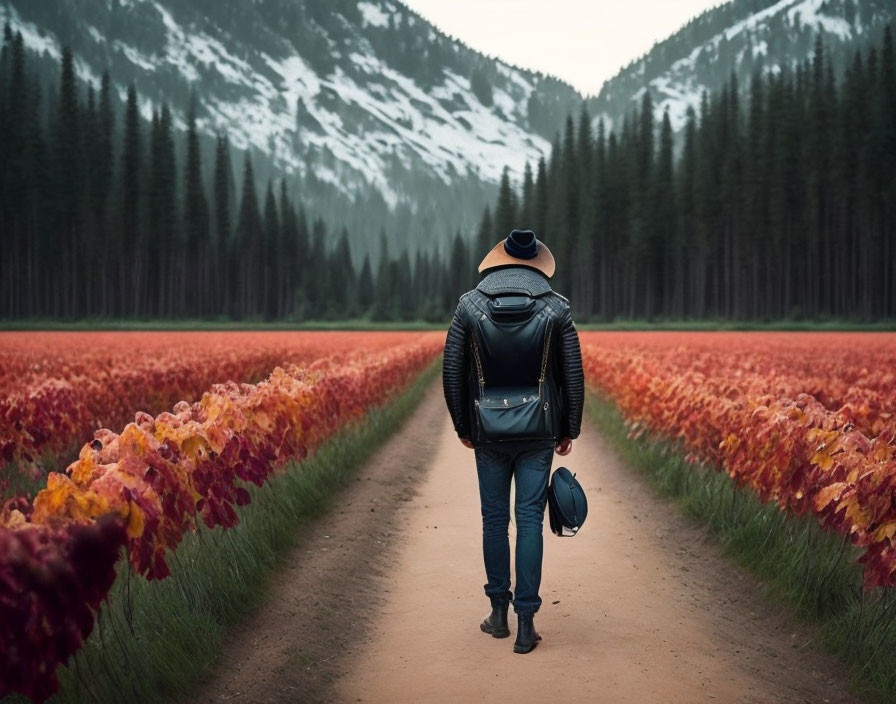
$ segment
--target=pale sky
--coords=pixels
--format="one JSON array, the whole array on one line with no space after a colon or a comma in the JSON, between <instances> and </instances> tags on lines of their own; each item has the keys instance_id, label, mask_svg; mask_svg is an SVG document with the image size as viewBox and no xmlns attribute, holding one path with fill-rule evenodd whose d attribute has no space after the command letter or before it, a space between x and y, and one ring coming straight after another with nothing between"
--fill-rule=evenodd
<instances>
[{"instance_id":1,"label":"pale sky","mask_svg":"<svg viewBox=\"0 0 896 704\"><path fill-rule=\"evenodd\" d=\"M446 32L475 49L519 66L556 75L586 94L596 94L604 81L610 78L624 65L647 52L654 43L673 33L689 20L709 8L724 4L724 0L401 0L407 5Z\"/></svg>"}]
</instances>

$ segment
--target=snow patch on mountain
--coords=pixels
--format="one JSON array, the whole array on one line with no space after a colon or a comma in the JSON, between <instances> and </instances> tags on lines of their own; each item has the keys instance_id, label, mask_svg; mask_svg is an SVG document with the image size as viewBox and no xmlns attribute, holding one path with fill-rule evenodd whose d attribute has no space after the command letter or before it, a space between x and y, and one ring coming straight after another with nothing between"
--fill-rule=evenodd
<instances>
[{"instance_id":1,"label":"snow patch on mountain","mask_svg":"<svg viewBox=\"0 0 896 704\"><path fill-rule=\"evenodd\" d=\"M250 79L253 69L244 61L234 56L218 41L204 34L185 33L168 10L157 2L153 5L163 21L166 32L165 53L165 62L178 68L187 80L191 82L198 81L201 76L197 66L202 67L209 65L228 80L234 82L241 82L245 85L251 85Z\"/></svg>"},{"instance_id":2,"label":"snow patch on mountain","mask_svg":"<svg viewBox=\"0 0 896 704\"><path fill-rule=\"evenodd\" d=\"M826 0L805 0L794 7L790 8L787 12L788 19L792 22L799 20L799 22L838 36L843 40L849 40L853 35L853 28L844 18L827 16L821 12Z\"/></svg>"},{"instance_id":3,"label":"snow patch on mountain","mask_svg":"<svg viewBox=\"0 0 896 704\"><path fill-rule=\"evenodd\" d=\"M128 59L132 63L146 70L150 71L155 69L155 63L148 57L142 54L137 50L132 47L121 42L115 42L114 46L120 50Z\"/></svg>"},{"instance_id":4,"label":"snow patch on mountain","mask_svg":"<svg viewBox=\"0 0 896 704\"><path fill-rule=\"evenodd\" d=\"M757 29L763 22L774 16L785 13L790 23L794 23L798 18L801 23L836 35L843 39L850 39L853 34L853 28L843 17L832 17L822 12L828 0L782 0L777 3L732 26L724 32L726 38L730 40L745 31ZM719 37L712 41L717 46Z\"/></svg>"},{"instance_id":5,"label":"snow patch on mountain","mask_svg":"<svg viewBox=\"0 0 896 704\"><path fill-rule=\"evenodd\" d=\"M782 66L806 59L812 52L816 35L821 35L827 49L849 56L874 27L879 28L892 20L894 12L886 3L872 0L779 0L756 12L745 10L739 13L736 0L728 5L709 11L669 39L660 43L647 55L624 69L604 86L594 102L595 108L592 112L595 122L603 118L608 128L618 127L625 113L640 101L648 86L653 98L656 120L667 110L674 130L679 132L685 125L689 107L699 112L702 93L716 91L735 71L743 87L756 67L773 74L779 74ZM713 15L724 11L739 17L727 25L713 22ZM692 35L700 35L699 41L689 42L685 38ZM664 68L662 57L668 53L670 57Z\"/></svg>"},{"instance_id":6,"label":"snow patch on mountain","mask_svg":"<svg viewBox=\"0 0 896 704\"><path fill-rule=\"evenodd\" d=\"M39 55L46 55L57 61L61 59L62 49L54 39L44 34L36 25L22 20L15 8L10 6L6 8L12 30L21 32L25 48ZM74 57L74 67L76 76L83 81L92 83L98 86L100 81L99 75L84 61L78 57Z\"/></svg>"},{"instance_id":7,"label":"snow patch on mountain","mask_svg":"<svg viewBox=\"0 0 896 704\"><path fill-rule=\"evenodd\" d=\"M419 167L448 185L468 176L497 184L506 164L512 178L521 179L526 163L533 163L550 151L550 143L529 128L527 102L537 87L516 68L497 63L488 107L475 95L469 78L442 67L426 87L385 61L374 49L367 31L390 31L393 23L413 27L418 21L413 14L387 0L363 0L357 3L361 21L347 29L358 33L351 45L337 44L324 33L330 70L317 70L286 35L271 34L262 41L240 46L232 32L215 25L212 18L194 22L187 11L166 0L148 0L130 8L141 13L141 22L157 22L153 28L165 40L151 50L125 36L106 36L92 25L82 28L86 37L111 59L113 88L124 101L127 91L125 81L116 82L116 67L127 67L126 75L148 76L160 70L196 87L202 105L196 124L204 134L226 133L235 149L260 149L287 173L312 174L349 195L373 185L392 207L406 198L395 185L396 168L413 174ZM8 9L13 30L21 31L27 48L57 59L62 55L59 40L24 21L13 6ZM75 53L78 77L97 86L101 77ZM161 105L141 96L139 110L147 120ZM185 106L172 105L172 118L177 128L186 126ZM140 95L165 95L165 90L140 91ZM422 38L440 39L431 27Z\"/></svg>"},{"instance_id":8,"label":"snow patch on mountain","mask_svg":"<svg viewBox=\"0 0 896 704\"><path fill-rule=\"evenodd\" d=\"M61 53L55 41L51 38L43 35L35 25L23 21L19 16L15 8L8 7L6 12L10 13L9 19L13 30L21 32L24 44L29 49L38 54L47 54L55 59L60 59Z\"/></svg>"},{"instance_id":9,"label":"snow patch on mountain","mask_svg":"<svg viewBox=\"0 0 896 704\"><path fill-rule=\"evenodd\" d=\"M785 9L795 4L802 2L802 0L780 0L779 2L761 11L757 12L746 19L736 23L724 31L723 33L728 40L732 39L746 30L754 30L764 21L780 13ZM712 39L712 43L717 46L721 35ZM702 50L702 46L695 48L695 51Z\"/></svg>"},{"instance_id":10,"label":"snow patch on mountain","mask_svg":"<svg viewBox=\"0 0 896 704\"><path fill-rule=\"evenodd\" d=\"M378 27L387 27L389 22L389 15L380 7L370 2L363 1L358 4L358 7L366 24Z\"/></svg>"}]
</instances>

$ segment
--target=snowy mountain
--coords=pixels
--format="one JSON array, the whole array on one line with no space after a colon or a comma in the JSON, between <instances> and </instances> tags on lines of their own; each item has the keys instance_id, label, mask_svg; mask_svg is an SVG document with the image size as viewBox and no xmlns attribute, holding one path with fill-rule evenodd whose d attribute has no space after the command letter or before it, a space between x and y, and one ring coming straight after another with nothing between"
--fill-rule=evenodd
<instances>
[{"instance_id":1,"label":"snowy mountain","mask_svg":"<svg viewBox=\"0 0 896 704\"><path fill-rule=\"evenodd\" d=\"M234 148L251 150L258 178L287 176L311 212L335 227L345 225L360 257L377 249L379 229L385 229L391 248L444 245L456 229L471 235L484 205L493 201L504 165L515 179L544 153L569 112L577 113L582 96L558 79L514 67L471 50L395 0L0 0L0 22L8 19L36 56L33 63L45 79L47 108L52 111L62 44L73 47L79 77L96 84L106 68L122 100L128 84L135 83L146 118L165 101L174 111L175 125L183 129L192 91L196 94L198 123L210 156L215 132L227 132ZM733 0L699 16L623 69L586 103L592 116L616 128L646 89L651 91L658 119L667 107L675 128L682 127L688 106L699 107L701 92L718 88L734 71L745 88L754 70L776 71L809 57L819 32L838 69L861 46L880 39L882 27L896 16L896 0Z\"/></svg>"},{"instance_id":2,"label":"snowy mountain","mask_svg":"<svg viewBox=\"0 0 896 704\"><path fill-rule=\"evenodd\" d=\"M700 15L670 37L658 43L644 56L625 67L603 86L598 96L588 101L589 111L596 120L603 116L609 126L619 126L625 114L643 95L645 89L650 89L658 120L667 108L674 130L684 126L688 106L699 111L702 90L716 90L735 73L743 90L754 71L776 71L793 66L812 54L816 37L820 35L835 67L840 71L858 48L880 41L884 27L896 17L896 0L735 0Z\"/></svg>"},{"instance_id":3,"label":"snowy mountain","mask_svg":"<svg viewBox=\"0 0 896 704\"><path fill-rule=\"evenodd\" d=\"M79 78L97 83L106 68L123 101L128 83L135 83L145 118L165 100L172 106L176 126L183 129L191 91L196 90L198 126L207 136L226 131L234 148L248 149L269 163L270 173L289 173L301 191L312 195L315 210L338 222L381 226L389 210L405 223L405 230L470 227L493 193L506 164L514 177L521 177L525 166L550 150L549 138L581 98L570 86L542 74L521 70L481 55L442 33L400 3L385 0L8 0L5 13L15 30L21 31L27 48L42 56L47 74L53 78L64 42L72 46Z\"/></svg>"}]
</instances>

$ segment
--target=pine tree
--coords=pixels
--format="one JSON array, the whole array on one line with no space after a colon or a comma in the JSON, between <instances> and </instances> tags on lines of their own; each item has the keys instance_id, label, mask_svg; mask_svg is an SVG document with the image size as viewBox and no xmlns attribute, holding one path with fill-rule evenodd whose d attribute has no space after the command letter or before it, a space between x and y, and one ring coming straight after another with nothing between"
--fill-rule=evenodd
<instances>
[{"instance_id":1,"label":"pine tree","mask_svg":"<svg viewBox=\"0 0 896 704\"><path fill-rule=\"evenodd\" d=\"M653 203L655 220L651 228L653 237L650 243L647 274L650 281L653 297L648 297L646 314L648 318L658 313L668 313L669 298L675 287L675 278L682 268L682 256L675 219L676 205L674 197L673 150L673 135L668 109L663 112L659 150L653 184Z\"/></svg>"},{"instance_id":2,"label":"pine tree","mask_svg":"<svg viewBox=\"0 0 896 704\"><path fill-rule=\"evenodd\" d=\"M20 152L22 170L14 173L21 184L18 188L22 200L14 205L19 217L18 224L17 250L25 264L24 295L17 292L16 297L25 315L47 315L53 298L52 290L59 282L48 277L46 272L52 268L45 265L49 258L57 257L53 217L46 205L48 187L52 188L53 176L52 146L50 137L43 128L41 107L43 91L33 77L23 85L22 124L23 141ZM21 60L24 64L21 34L17 33L14 43L13 62L13 73Z\"/></svg>"},{"instance_id":3,"label":"pine tree","mask_svg":"<svg viewBox=\"0 0 896 704\"><path fill-rule=\"evenodd\" d=\"M441 251L437 249L433 254L430 267L432 283L428 297L430 305L430 314L428 320L441 320L452 315L458 301L450 299L451 294L446 264L443 259Z\"/></svg>"},{"instance_id":4,"label":"pine tree","mask_svg":"<svg viewBox=\"0 0 896 704\"><path fill-rule=\"evenodd\" d=\"M161 314L159 290L168 283L164 275L162 262L168 259L166 248L162 241L163 237L161 222L163 209L161 192L162 172L160 120L158 111L153 109L150 127L149 144L149 159L150 163L147 205L147 234L150 245L148 252L148 272L150 295L149 312L154 315Z\"/></svg>"},{"instance_id":5,"label":"pine tree","mask_svg":"<svg viewBox=\"0 0 896 704\"><path fill-rule=\"evenodd\" d=\"M696 199L697 195L697 119L695 110L690 105L687 110L682 151L676 176L677 231L681 234L678 261L675 302L673 308L673 316L684 319L689 313L693 314L695 306L695 291L698 287L696 282L698 275L703 274L698 269L695 257L699 239L695 235L698 216Z\"/></svg>"},{"instance_id":6,"label":"pine tree","mask_svg":"<svg viewBox=\"0 0 896 704\"><path fill-rule=\"evenodd\" d=\"M494 220L495 230L499 238L504 238L508 236L512 229L516 228L517 214L517 207L515 194L510 184L509 171L505 166L500 182L498 200L495 211Z\"/></svg>"},{"instance_id":7,"label":"pine tree","mask_svg":"<svg viewBox=\"0 0 896 704\"><path fill-rule=\"evenodd\" d=\"M277 295L276 318L292 315L294 307L294 298L297 287L299 232L298 219L294 208L288 196L287 190L286 179L282 178L280 183L279 210L281 217L281 254L277 259L279 287Z\"/></svg>"},{"instance_id":8,"label":"pine tree","mask_svg":"<svg viewBox=\"0 0 896 704\"><path fill-rule=\"evenodd\" d=\"M559 291L576 297L572 287L578 282L577 272L572 271L574 253L579 243L579 230L581 226L581 202L577 177L579 168L576 151L574 122L569 114L566 120L559 166L558 189L554 196L557 200L558 214L557 226L553 229L549 243L556 262L556 272L554 276L554 286Z\"/></svg>"},{"instance_id":9,"label":"pine tree","mask_svg":"<svg viewBox=\"0 0 896 704\"><path fill-rule=\"evenodd\" d=\"M210 274L212 295L218 311L229 310L226 301L230 287L236 283L235 272L230 270L227 262L232 236L232 213L233 191L229 143L226 134L218 134L216 138L213 191L214 203L214 227L209 231L214 233L210 243L210 254L212 265Z\"/></svg>"},{"instance_id":10,"label":"pine tree","mask_svg":"<svg viewBox=\"0 0 896 704\"><path fill-rule=\"evenodd\" d=\"M375 291L370 260L369 253L365 253L365 255L360 272L358 282L358 293L359 313L362 315L367 315L372 307Z\"/></svg>"},{"instance_id":11,"label":"pine tree","mask_svg":"<svg viewBox=\"0 0 896 704\"><path fill-rule=\"evenodd\" d=\"M577 160L579 168L579 177L590 180L592 165L594 145L591 123L591 119L587 109L587 104L583 101L580 111L577 136L576 140Z\"/></svg>"},{"instance_id":12,"label":"pine tree","mask_svg":"<svg viewBox=\"0 0 896 704\"><path fill-rule=\"evenodd\" d=\"M655 223L651 215L653 211L651 202L654 159L654 120L652 96L649 89L645 89L637 119L637 130L634 137L634 165L631 186L634 207L632 213L632 235L630 253L631 276L629 297L631 318L652 314L650 302L655 295L655 284L649 270L650 264L648 251L655 239L654 230Z\"/></svg>"},{"instance_id":13,"label":"pine tree","mask_svg":"<svg viewBox=\"0 0 896 704\"><path fill-rule=\"evenodd\" d=\"M394 302L397 308L399 318L404 321L414 320L416 310L416 301L406 293L411 290L411 269L408 249L403 249L397 260L391 268L394 278L393 288Z\"/></svg>"},{"instance_id":14,"label":"pine tree","mask_svg":"<svg viewBox=\"0 0 896 704\"><path fill-rule=\"evenodd\" d=\"M234 287L235 299L232 316L239 320L257 312L257 294L260 282L262 226L251 158L248 149L245 154L242 192L234 242L229 258L231 263L231 281Z\"/></svg>"},{"instance_id":15,"label":"pine tree","mask_svg":"<svg viewBox=\"0 0 896 704\"><path fill-rule=\"evenodd\" d=\"M476 250L475 254L478 258L476 262L477 266L480 260L484 258L494 245L497 238L494 231L490 207L486 205L480 222L476 242Z\"/></svg>"},{"instance_id":16,"label":"pine tree","mask_svg":"<svg viewBox=\"0 0 896 704\"><path fill-rule=\"evenodd\" d=\"M168 104L163 104L156 128L151 138L150 156L149 211L149 276L155 304L155 314L168 315L183 313L182 309L174 308L173 292L177 290L179 282L175 278L178 264L183 255L178 234L177 191L177 172L174 141L172 134L172 117Z\"/></svg>"},{"instance_id":17,"label":"pine tree","mask_svg":"<svg viewBox=\"0 0 896 704\"><path fill-rule=\"evenodd\" d=\"M16 112L22 109L13 103L13 84L11 66L14 39L9 21L4 22L3 45L0 49L0 133L3 137L0 141L0 317L12 317L19 312L17 304L18 277L14 267L20 258L20 238L14 218L13 197L14 179L12 179L14 152L21 145L15 141L14 130L20 126L15 119Z\"/></svg>"},{"instance_id":18,"label":"pine tree","mask_svg":"<svg viewBox=\"0 0 896 704\"><path fill-rule=\"evenodd\" d=\"M884 32L881 55L881 72L879 93L879 123L881 127L881 149L878 155L881 161L880 172L883 176L881 187L881 195L883 207L882 220L882 229L883 233L881 259L883 266L882 280L889 288L884 293L884 310L891 314L896 311L896 249L896 52L893 41L892 25L888 25Z\"/></svg>"},{"instance_id":19,"label":"pine tree","mask_svg":"<svg viewBox=\"0 0 896 704\"><path fill-rule=\"evenodd\" d=\"M534 187L533 228L539 238L543 239L548 236L547 227L547 216L549 205L549 199L546 169L546 163L543 155L539 160L536 171L536 175Z\"/></svg>"},{"instance_id":20,"label":"pine tree","mask_svg":"<svg viewBox=\"0 0 896 704\"><path fill-rule=\"evenodd\" d=\"M749 248L749 270L746 274L749 282L749 297L746 318L759 319L767 314L760 292L766 284L760 264L763 253L769 245L768 241L767 184L767 170L766 157L763 147L764 134L765 90L761 72L757 70L751 77L749 109L746 127L744 169L744 204L745 212L744 225L747 244Z\"/></svg>"},{"instance_id":21,"label":"pine tree","mask_svg":"<svg viewBox=\"0 0 896 704\"><path fill-rule=\"evenodd\" d=\"M830 246L828 214L830 204L828 195L830 167L828 150L830 142L832 96L827 94L826 73L826 56L823 42L820 35L816 39L812 65L812 75L809 102L808 143L807 147L808 165L807 182L808 225L805 255L807 259L807 300L805 306L808 314L815 315L823 307L827 307L827 302L822 302L823 288L827 291L831 284L830 275L830 262L827 255Z\"/></svg>"},{"instance_id":22,"label":"pine tree","mask_svg":"<svg viewBox=\"0 0 896 704\"><path fill-rule=\"evenodd\" d=\"M117 239L119 243L115 257L118 273L116 294L113 298L115 316L120 317L140 311L142 301L140 292L145 278L144 266L141 260L145 251L143 234L141 226L141 188L140 171L142 167L142 151L136 90L132 82L128 88L125 112L123 144L121 153L119 215L120 230Z\"/></svg>"},{"instance_id":23,"label":"pine tree","mask_svg":"<svg viewBox=\"0 0 896 704\"><path fill-rule=\"evenodd\" d=\"M385 232L380 231L380 249L377 275L375 285L375 297L372 315L373 320L383 320L394 319L396 312L393 307L393 298L392 293L393 289L390 268L390 261L388 245Z\"/></svg>"},{"instance_id":24,"label":"pine tree","mask_svg":"<svg viewBox=\"0 0 896 704\"><path fill-rule=\"evenodd\" d=\"M59 256L48 262L52 266L51 274L58 283L55 289L57 296L54 312L55 316L76 317L83 315L84 307L83 287L85 266L85 226L86 206L85 177L81 109L78 99L73 57L70 47L64 46L62 54L59 98L54 133L54 170L56 177L54 188L55 196L50 204L56 211L56 232L61 244Z\"/></svg>"},{"instance_id":25,"label":"pine tree","mask_svg":"<svg viewBox=\"0 0 896 704\"><path fill-rule=\"evenodd\" d=\"M839 194L839 257L838 278L841 282L840 295L836 312L840 316L849 316L858 312L849 310L852 306L863 305L862 297L858 295L860 277L865 275L863 257L860 247L861 238L859 233L861 225L860 202L864 190L861 178L866 151L863 145L865 96L864 65L861 53L857 50L852 61L846 71L837 120L836 186L834 192Z\"/></svg>"},{"instance_id":26,"label":"pine tree","mask_svg":"<svg viewBox=\"0 0 896 704\"><path fill-rule=\"evenodd\" d=\"M317 319L324 317L327 313L327 304L326 295L328 279L328 258L327 245L328 229L322 218L316 217L312 224L310 236L311 241L309 254L305 293L308 309L307 313L310 318Z\"/></svg>"},{"instance_id":27,"label":"pine tree","mask_svg":"<svg viewBox=\"0 0 896 704\"><path fill-rule=\"evenodd\" d=\"M351 258L351 250L347 229L343 226L330 259L327 302L330 317L345 319L356 315L357 281Z\"/></svg>"},{"instance_id":28,"label":"pine tree","mask_svg":"<svg viewBox=\"0 0 896 704\"><path fill-rule=\"evenodd\" d=\"M570 252L571 259L569 263L572 268L572 293L576 302L576 313L581 320L591 318L594 292L594 277L592 268L594 243L593 239L596 216L593 194L594 184L593 162L594 158L594 142L591 125L591 120L584 101L580 111L575 147L576 152L575 169L570 186L575 189L579 215Z\"/></svg>"},{"instance_id":29,"label":"pine tree","mask_svg":"<svg viewBox=\"0 0 896 704\"><path fill-rule=\"evenodd\" d=\"M262 257L263 261L261 294L264 318L272 321L277 315L278 295L280 288L280 262L282 262L280 216L274 194L272 181L268 180L264 205L263 248Z\"/></svg>"},{"instance_id":30,"label":"pine tree","mask_svg":"<svg viewBox=\"0 0 896 704\"><path fill-rule=\"evenodd\" d=\"M419 319L424 319L426 312L426 303L427 291L429 283L428 277L429 273L426 268L424 254L419 246L414 253L414 264L411 279L411 286L410 295L415 302L415 317Z\"/></svg>"},{"instance_id":31,"label":"pine tree","mask_svg":"<svg viewBox=\"0 0 896 704\"><path fill-rule=\"evenodd\" d=\"M591 275L595 280L592 289L591 312L599 315L602 320L606 320L609 291L609 277L608 266L610 259L609 246L607 188L608 184L606 130L605 122L602 117L598 123L597 134L594 146L594 159L590 192L586 191L583 195L589 202L590 214L589 219L590 231L587 235L591 243L591 257L590 261Z\"/></svg>"},{"instance_id":32,"label":"pine tree","mask_svg":"<svg viewBox=\"0 0 896 704\"><path fill-rule=\"evenodd\" d=\"M526 162L525 166L520 203L520 208L519 221L521 229L534 229L534 184L533 175L530 163Z\"/></svg>"},{"instance_id":33,"label":"pine tree","mask_svg":"<svg viewBox=\"0 0 896 704\"><path fill-rule=\"evenodd\" d=\"M878 101L872 99L879 84L879 59L877 49L873 46L868 55L865 72L866 106L862 111L864 115L864 142L865 155L862 177L864 181L863 205L862 209L865 213L861 244L864 274L862 279L864 288L863 303L866 319L876 319L880 314L880 291L884 290L885 285L881 278L881 261L877 254L880 250L881 210L879 200L879 194L881 190L880 152L883 148L881 114Z\"/></svg>"},{"instance_id":34,"label":"pine tree","mask_svg":"<svg viewBox=\"0 0 896 704\"><path fill-rule=\"evenodd\" d=\"M300 203L298 214L296 249L296 259L297 263L296 276L296 285L303 292L309 277L308 273L310 265L310 235L307 216L304 207Z\"/></svg>"},{"instance_id":35,"label":"pine tree","mask_svg":"<svg viewBox=\"0 0 896 704\"><path fill-rule=\"evenodd\" d=\"M194 93L191 97L187 120L188 125L184 180L184 246L182 276L182 306L188 315L199 316L207 314L208 310L205 293L210 282L211 271L208 262L209 218L207 201L204 190L201 172L201 157L198 134L196 128L196 98Z\"/></svg>"},{"instance_id":36,"label":"pine tree","mask_svg":"<svg viewBox=\"0 0 896 704\"><path fill-rule=\"evenodd\" d=\"M102 277L102 272L98 267L96 261L96 228L93 221L94 177L91 171L92 161L92 146L98 142L98 120L96 91L93 83L88 83L87 92L87 102L82 114L83 139L85 171L85 221L82 241L84 268L81 275L84 280L82 284L84 299L81 315L91 317L95 315L96 282Z\"/></svg>"},{"instance_id":37,"label":"pine tree","mask_svg":"<svg viewBox=\"0 0 896 704\"><path fill-rule=\"evenodd\" d=\"M112 106L111 83L109 74L106 70L102 75L98 102L95 117L94 136L90 143L86 145L89 153L90 201L89 205L93 229L93 243L90 249L90 255L95 267L95 271L106 272L113 270L110 250L111 244L109 213L109 202L111 198L114 157L113 143L114 123L114 114ZM99 288L96 293L98 313L109 314L112 294L109 283L111 278L105 275L96 277L96 284Z\"/></svg>"},{"instance_id":38,"label":"pine tree","mask_svg":"<svg viewBox=\"0 0 896 704\"><path fill-rule=\"evenodd\" d=\"M449 262L450 280L450 288L453 293L454 297L458 297L470 288L467 285L470 266L466 243L458 230L452 241L451 253Z\"/></svg>"}]
</instances>

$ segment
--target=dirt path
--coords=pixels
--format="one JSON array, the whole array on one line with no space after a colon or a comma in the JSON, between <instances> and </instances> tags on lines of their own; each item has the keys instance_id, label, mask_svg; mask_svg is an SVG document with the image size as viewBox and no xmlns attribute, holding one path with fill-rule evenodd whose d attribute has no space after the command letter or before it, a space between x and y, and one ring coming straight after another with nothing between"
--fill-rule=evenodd
<instances>
[{"instance_id":1,"label":"dirt path","mask_svg":"<svg viewBox=\"0 0 896 704\"><path fill-rule=\"evenodd\" d=\"M403 511L426 476L440 438L439 432L446 410L438 380L426 392L423 400L401 427L359 470L330 515L306 525L297 547L270 584L266 605L225 637L222 661L209 675L194 703L232 702L237 704L331 702L331 685L344 670L344 661L364 638L371 623L385 605L385 590L397 553L397 537Z\"/></svg>"},{"instance_id":2,"label":"dirt path","mask_svg":"<svg viewBox=\"0 0 896 704\"><path fill-rule=\"evenodd\" d=\"M855 702L845 691L843 670L836 661L807 647L810 634L783 611L761 601L757 582L722 558L719 549L670 504L658 498L613 452L587 421L571 455L554 460L575 470L589 497L589 520L578 537L559 540L546 528L541 610L535 620L544 641L527 656L512 653L513 638L495 639L479 632L478 624L489 608L482 590L481 524L473 453L455 440L438 384L434 382L419 410L362 470L347 496L347 508L310 535L273 586L270 606L233 635L222 666L199 701L280 702L492 702L497 696L529 701L723 703ZM415 473L420 483L415 490L405 480Z\"/></svg>"}]
</instances>

